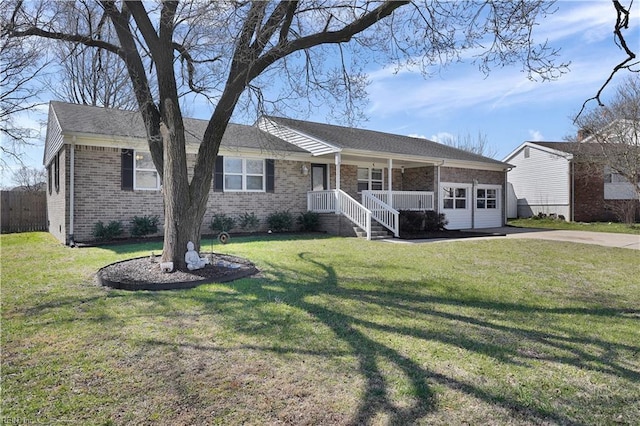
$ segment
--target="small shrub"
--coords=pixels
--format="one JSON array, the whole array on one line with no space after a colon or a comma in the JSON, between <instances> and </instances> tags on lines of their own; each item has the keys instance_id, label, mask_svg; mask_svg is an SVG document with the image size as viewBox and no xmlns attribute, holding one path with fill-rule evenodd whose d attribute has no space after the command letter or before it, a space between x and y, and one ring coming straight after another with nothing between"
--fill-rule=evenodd
<instances>
[{"instance_id":1,"label":"small shrub","mask_svg":"<svg viewBox=\"0 0 640 426\"><path fill-rule=\"evenodd\" d=\"M427 211L406 211L400 211L399 225L401 234L402 233L414 234L422 232L427 232L442 231L448 223L444 214L429 210Z\"/></svg>"},{"instance_id":2,"label":"small shrub","mask_svg":"<svg viewBox=\"0 0 640 426\"><path fill-rule=\"evenodd\" d=\"M416 211L400 211L399 222L399 227L401 232L416 233L424 230L424 212Z\"/></svg>"},{"instance_id":3,"label":"small shrub","mask_svg":"<svg viewBox=\"0 0 640 426\"><path fill-rule=\"evenodd\" d=\"M257 229L259 225L260 220L254 212L249 213L245 212L238 217L238 224L241 229L249 231Z\"/></svg>"},{"instance_id":4,"label":"small shrub","mask_svg":"<svg viewBox=\"0 0 640 426\"><path fill-rule=\"evenodd\" d=\"M270 229L275 232L284 231L290 230L293 225L293 217L289 211L283 211L279 212L275 212L271 214L267 218L267 222Z\"/></svg>"},{"instance_id":5,"label":"small shrub","mask_svg":"<svg viewBox=\"0 0 640 426\"><path fill-rule=\"evenodd\" d=\"M445 230L446 225L449 223L444 213L438 213L434 211L430 210L431 211L425 211L425 231L438 231Z\"/></svg>"},{"instance_id":6,"label":"small shrub","mask_svg":"<svg viewBox=\"0 0 640 426\"><path fill-rule=\"evenodd\" d=\"M123 233L123 228L121 222L115 220L110 222L106 227L102 221L97 221L94 225L92 234L95 239L101 241L106 241L111 240L115 238Z\"/></svg>"},{"instance_id":7,"label":"small shrub","mask_svg":"<svg viewBox=\"0 0 640 426\"><path fill-rule=\"evenodd\" d=\"M144 216L140 217L136 216L131 220L132 226L131 231L131 235L135 237L140 237L156 233L158 230L158 224L159 220L158 216Z\"/></svg>"},{"instance_id":8,"label":"small shrub","mask_svg":"<svg viewBox=\"0 0 640 426\"><path fill-rule=\"evenodd\" d=\"M320 226L320 218L319 214L315 212L308 211L303 213L298 217L297 222L301 227L301 231L313 232L318 230Z\"/></svg>"},{"instance_id":9,"label":"small shrub","mask_svg":"<svg viewBox=\"0 0 640 426\"><path fill-rule=\"evenodd\" d=\"M214 214L210 225L210 229L215 232L227 232L235 227L236 222L235 219L223 213L219 214Z\"/></svg>"}]
</instances>

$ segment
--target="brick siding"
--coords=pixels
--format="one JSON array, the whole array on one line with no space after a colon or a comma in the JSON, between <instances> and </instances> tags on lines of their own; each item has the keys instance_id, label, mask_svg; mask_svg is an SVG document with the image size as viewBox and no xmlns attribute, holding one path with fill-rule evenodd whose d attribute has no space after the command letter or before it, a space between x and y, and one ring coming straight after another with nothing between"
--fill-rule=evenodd
<instances>
[{"instance_id":1,"label":"brick siding","mask_svg":"<svg viewBox=\"0 0 640 426\"><path fill-rule=\"evenodd\" d=\"M92 234L95 223L101 220L105 225L112 221L120 221L125 229L124 237L129 235L133 216L158 216L160 220L158 236L163 233L163 202L161 192L139 190L131 191L121 190L121 150L117 148L85 146L75 146L74 237L75 242L88 242L94 239ZM275 192L215 192L211 190L201 230L206 234L211 232L209 226L214 214L224 214L236 217L243 212L254 213L260 220L259 231L267 230L267 216L278 211L288 211L295 217L307 210L306 194L311 188L311 174L301 174L302 163L310 169L310 162L305 162L277 159L275 163ZM48 196L49 231L59 240L67 244L70 230L69 215L65 213L70 205L68 186L70 179L70 147L66 144L60 154L60 188ZM429 166L417 168L406 169L403 175L399 169L393 172L394 190L411 190L434 191L437 168ZM476 179L481 183L503 185L505 173L489 171L441 167L441 181L467 183ZM357 193L357 165L341 165L341 188L358 201L361 195ZM332 218L325 220L325 229L332 223L337 223L338 234L352 235L352 228ZM336 165L329 164L330 188L335 188ZM384 173L385 189L388 183L386 169ZM195 157L189 156L189 160L192 164Z\"/></svg>"},{"instance_id":2,"label":"brick siding","mask_svg":"<svg viewBox=\"0 0 640 426\"><path fill-rule=\"evenodd\" d=\"M121 162L120 149L103 147L75 146L75 163L74 238L76 242L84 242L93 240L92 230L96 222L101 221L106 224L114 220L120 221L125 229L125 236L129 235L132 217L136 216L157 215L160 219L158 236L162 234L163 218L163 203L160 191L145 191L141 190L129 191L121 190ZM238 192L217 192L211 191L202 227L202 233L210 233L209 226L214 213L236 216L243 212L254 212L261 222L259 230L267 230L266 217L273 212L287 210L295 217L306 210L306 193L311 187L311 179L309 175L305 176L300 172L302 163L288 160L275 160L275 184L274 193ZM65 209L58 199L65 196L55 194L48 199L49 204L50 230L61 241L65 242L69 218L67 214L65 225L62 223ZM61 178L61 194L63 182Z\"/></svg>"},{"instance_id":3,"label":"brick siding","mask_svg":"<svg viewBox=\"0 0 640 426\"><path fill-rule=\"evenodd\" d=\"M57 190L55 186L55 171L53 165L47 168L48 173L52 174L48 180L51 184L47 189L47 210L48 228L49 232L61 242L67 243L68 218L65 213L68 202L68 195L67 184L69 181L69 165L68 150L64 149L59 152L59 162L60 166L59 173L59 185Z\"/></svg>"},{"instance_id":4,"label":"brick siding","mask_svg":"<svg viewBox=\"0 0 640 426\"><path fill-rule=\"evenodd\" d=\"M499 171L492 171L473 169L468 169L449 167L441 167L440 176L440 182L471 183L475 180L481 184L504 185L505 177L505 172Z\"/></svg>"},{"instance_id":5,"label":"brick siding","mask_svg":"<svg viewBox=\"0 0 640 426\"><path fill-rule=\"evenodd\" d=\"M616 207L624 204L626 200L604 200L604 168L580 162L574 162L574 221L579 222L599 222L616 221L621 220L615 212L620 209ZM636 202L636 220L640 220L640 202Z\"/></svg>"},{"instance_id":6,"label":"brick siding","mask_svg":"<svg viewBox=\"0 0 640 426\"><path fill-rule=\"evenodd\" d=\"M436 168L432 166L428 167L422 167L405 169L404 175L401 174L401 178L398 180L400 184L401 188L395 188L396 185L394 181L394 189L398 190L413 191L434 191L435 185L435 172ZM393 179L396 179L395 174Z\"/></svg>"}]
</instances>

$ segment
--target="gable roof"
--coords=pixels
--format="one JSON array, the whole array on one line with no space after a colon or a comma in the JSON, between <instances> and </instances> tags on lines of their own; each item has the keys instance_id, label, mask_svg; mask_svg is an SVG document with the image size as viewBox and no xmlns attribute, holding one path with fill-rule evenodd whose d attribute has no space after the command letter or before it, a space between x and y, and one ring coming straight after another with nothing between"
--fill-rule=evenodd
<instances>
[{"instance_id":1,"label":"gable roof","mask_svg":"<svg viewBox=\"0 0 640 426\"><path fill-rule=\"evenodd\" d=\"M603 154L603 148L602 144L591 142L566 142L544 141L526 141L506 156L503 161L508 162L512 160L522 149L528 146L531 147L536 147L552 154L563 157L569 160L578 159L582 156L587 156L592 158Z\"/></svg>"},{"instance_id":2,"label":"gable roof","mask_svg":"<svg viewBox=\"0 0 640 426\"><path fill-rule=\"evenodd\" d=\"M591 155L598 154L602 154L602 145L598 143L588 142L534 142L538 145L576 155L584 155L586 154Z\"/></svg>"},{"instance_id":3,"label":"gable roof","mask_svg":"<svg viewBox=\"0 0 640 426\"><path fill-rule=\"evenodd\" d=\"M508 165L500 161L425 139L362 129L271 116L265 116L266 119L277 125L285 127L318 142L325 142L327 146L327 151L336 152L340 151L365 152L373 152L420 157L424 157L436 160L451 160L489 164L507 167Z\"/></svg>"},{"instance_id":4,"label":"gable roof","mask_svg":"<svg viewBox=\"0 0 640 426\"><path fill-rule=\"evenodd\" d=\"M99 107L56 101L50 101L50 121L49 125L58 134L66 136L78 136L107 138L111 140L119 140L137 139L146 141L146 132L141 115L136 111L130 111ZM221 143L221 149L240 149L245 148L263 150L301 152L305 151L253 126L230 123L226 130ZM197 148L200 142L208 124L207 120L184 118L186 145ZM52 148L54 131L46 138L44 164L48 164L53 155L59 150L60 146Z\"/></svg>"},{"instance_id":5,"label":"gable roof","mask_svg":"<svg viewBox=\"0 0 640 426\"><path fill-rule=\"evenodd\" d=\"M555 146L556 142L527 141L525 141L520 145L504 157L502 161L508 162L512 161L523 149L527 147L531 147L539 149L550 154L555 155L559 157L563 157L569 160L573 158L572 154L566 151L562 150L562 146Z\"/></svg>"},{"instance_id":6,"label":"gable roof","mask_svg":"<svg viewBox=\"0 0 640 426\"><path fill-rule=\"evenodd\" d=\"M447 160L505 169L510 166L503 162L425 139L355 128L269 116L264 119L288 130L287 136L260 125L261 120L253 126L230 123L226 130L221 143L221 150L235 150L246 149L286 153L310 153L314 156L338 152L357 155L386 154L433 161L442 161ZM121 145L126 145L128 141L146 142L146 133L142 118L139 112L83 105L57 101L50 101L50 109L48 131L45 144L44 165L48 164L59 150L67 137L77 136L102 140ZM197 149L208 124L207 120L184 118L186 144L193 150Z\"/></svg>"}]
</instances>

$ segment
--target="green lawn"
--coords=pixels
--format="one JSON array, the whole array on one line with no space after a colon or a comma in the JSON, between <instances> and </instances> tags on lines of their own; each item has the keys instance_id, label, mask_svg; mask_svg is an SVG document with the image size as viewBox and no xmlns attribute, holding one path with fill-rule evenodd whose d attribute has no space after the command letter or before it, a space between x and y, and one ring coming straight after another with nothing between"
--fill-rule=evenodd
<instances>
[{"instance_id":1,"label":"green lawn","mask_svg":"<svg viewBox=\"0 0 640 426\"><path fill-rule=\"evenodd\" d=\"M133 292L107 290L95 285L95 270L114 261L160 252L161 243L71 249L60 246L46 233L2 235L2 423L119 425L266 424L413 424L436 425L467 424L529 425L534 424L636 424L640 414L640 288L638 251L549 241L493 239L410 245L324 237L233 238L226 246L216 245L212 249L252 259L262 271L260 276L230 283L205 285L187 291Z\"/></svg>"},{"instance_id":2,"label":"green lawn","mask_svg":"<svg viewBox=\"0 0 640 426\"><path fill-rule=\"evenodd\" d=\"M538 228L553 229L586 231L634 234L640 235L640 224L636 223L631 225L622 223L610 222L595 222L591 223L577 222L569 222L562 220L547 219L549 218L539 219L534 217L525 219L513 219L508 222L510 226L530 228Z\"/></svg>"}]
</instances>

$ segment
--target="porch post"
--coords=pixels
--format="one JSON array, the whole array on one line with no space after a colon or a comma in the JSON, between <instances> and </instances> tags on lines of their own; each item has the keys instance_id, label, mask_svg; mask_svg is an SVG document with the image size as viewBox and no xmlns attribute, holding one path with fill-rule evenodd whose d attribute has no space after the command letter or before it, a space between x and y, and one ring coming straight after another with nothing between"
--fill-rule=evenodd
<instances>
[{"instance_id":1,"label":"porch post","mask_svg":"<svg viewBox=\"0 0 640 426\"><path fill-rule=\"evenodd\" d=\"M338 151L338 153L335 153L336 176L336 189L339 190L341 189L341 179L340 175L341 161L341 155Z\"/></svg>"},{"instance_id":2,"label":"porch post","mask_svg":"<svg viewBox=\"0 0 640 426\"><path fill-rule=\"evenodd\" d=\"M338 193L341 189L341 179L340 175L341 161L341 155L338 151L335 155L336 175L335 203L335 214L341 214L340 198Z\"/></svg>"},{"instance_id":3,"label":"porch post","mask_svg":"<svg viewBox=\"0 0 640 426\"><path fill-rule=\"evenodd\" d=\"M387 163L388 173L388 205L392 207L393 207L393 192L392 188L393 180L392 176L393 174L392 172L393 162L392 158L389 158Z\"/></svg>"}]
</instances>

